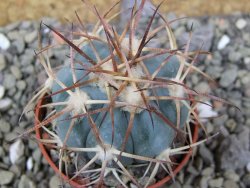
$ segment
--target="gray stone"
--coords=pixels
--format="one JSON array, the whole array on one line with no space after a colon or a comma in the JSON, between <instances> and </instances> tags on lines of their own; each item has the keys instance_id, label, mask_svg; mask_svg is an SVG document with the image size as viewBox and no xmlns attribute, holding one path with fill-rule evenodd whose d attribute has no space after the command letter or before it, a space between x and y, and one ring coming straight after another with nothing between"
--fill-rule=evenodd
<instances>
[{"instance_id":1,"label":"gray stone","mask_svg":"<svg viewBox=\"0 0 250 188\"><path fill-rule=\"evenodd\" d=\"M214 168L210 167L206 167L208 168L203 169L202 174L204 176L211 176L214 172Z\"/></svg>"},{"instance_id":2,"label":"gray stone","mask_svg":"<svg viewBox=\"0 0 250 188\"><path fill-rule=\"evenodd\" d=\"M13 64L10 68L11 73L17 78L15 79L21 79L22 75L22 74L19 67L18 67L14 65Z\"/></svg>"},{"instance_id":3,"label":"gray stone","mask_svg":"<svg viewBox=\"0 0 250 188\"><path fill-rule=\"evenodd\" d=\"M11 99L6 97L6 98L1 99L0 102L0 112L4 112L8 110L12 105L12 100Z\"/></svg>"},{"instance_id":4,"label":"gray stone","mask_svg":"<svg viewBox=\"0 0 250 188\"><path fill-rule=\"evenodd\" d=\"M18 188L36 188L35 183L31 180L25 175L23 175L22 174L21 179L18 185Z\"/></svg>"},{"instance_id":5,"label":"gray stone","mask_svg":"<svg viewBox=\"0 0 250 188\"><path fill-rule=\"evenodd\" d=\"M209 51L211 47L212 43L212 40L214 36L214 26L211 24L203 25L199 26L199 24L196 20L195 24L197 24L197 25L194 29L192 37L191 44L189 48L189 51L194 51L201 48L202 46L202 50L205 51ZM188 41L190 36L188 32L186 32L182 35L179 35L182 37L177 37L177 40L179 45L183 45L183 41ZM200 61L205 59L206 55L199 55L198 58ZM203 46L200 45L204 44L203 45ZM189 25L191 25L190 23Z\"/></svg>"},{"instance_id":6,"label":"gray stone","mask_svg":"<svg viewBox=\"0 0 250 188\"><path fill-rule=\"evenodd\" d=\"M195 86L194 90L195 88L195 91L203 93L210 93L210 87L207 82L201 82L196 86Z\"/></svg>"},{"instance_id":7,"label":"gray stone","mask_svg":"<svg viewBox=\"0 0 250 188\"><path fill-rule=\"evenodd\" d=\"M242 179L242 181L245 185L246 187L250 186L250 173L246 174L245 174Z\"/></svg>"},{"instance_id":8,"label":"gray stone","mask_svg":"<svg viewBox=\"0 0 250 188\"><path fill-rule=\"evenodd\" d=\"M22 172L22 170L20 166L16 165L12 165L10 168L10 171L14 173L16 177L20 177Z\"/></svg>"},{"instance_id":9,"label":"gray stone","mask_svg":"<svg viewBox=\"0 0 250 188\"><path fill-rule=\"evenodd\" d=\"M237 67L234 66L233 68L229 69L222 73L221 78L219 82L222 87L227 87L231 85L236 80L237 76Z\"/></svg>"},{"instance_id":10,"label":"gray stone","mask_svg":"<svg viewBox=\"0 0 250 188\"><path fill-rule=\"evenodd\" d=\"M235 182L238 182L240 179L239 175L237 174L236 173L234 170L228 170L223 174L225 175L223 175L226 179L231 180Z\"/></svg>"},{"instance_id":11,"label":"gray stone","mask_svg":"<svg viewBox=\"0 0 250 188\"><path fill-rule=\"evenodd\" d=\"M224 180L221 176L220 178L212 179L208 181L208 185L211 187L217 188L221 188L223 184Z\"/></svg>"},{"instance_id":12,"label":"gray stone","mask_svg":"<svg viewBox=\"0 0 250 188\"><path fill-rule=\"evenodd\" d=\"M245 167L249 161L250 155L249 147L250 141L249 135L250 133L249 128L245 127L244 127L242 132L241 132L237 135L231 135L227 137L221 142L218 155L220 156L219 161L220 159L220 165L221 169L227 170L231 169L234 170L241 169L245 168Z\"/></svg>"},{"instance_id":13,"label":"gray stone","mask_svg":"<svg viewBox=\"0 0 250 188\"><path fill-rule=\"evenodd\" d=\"M241 30L245 28L247 24L247 21L245 19L241 18L237 20L235 25L236 25L237 28Z\"/></svg>"},{"instance_id":14,"label":"gray stone","mask_svg":"<svg viewBox=\"0 0 250 188\"><path fill-rule=\"evenodd\" d=\"M33 150L32 156L35 162L40 163L41 162L41 158L42 156L41 152L39 148L37 148L34 152Z\"/></svg>"},{"instance_id":15,"label":"gray stone","mask_svg":"<svg viewBox=\"0 0 250 188\"><path fill-rule=\"evenodd\" d=\"M9 31L7 35L9 39L14 41L15 40L20 39L18 38L22 37L19 32L20 31L14 30L10 32Z\"/></svg>"},{"instance_id":16,"label":"gray stone","mask_svg":"<svg viewBox=\"0 0 250 188\"><path fill-rule=\"evenodd\" d=\"M238 184L236 183L232 180L226 180L223 182L223 186L221 187L228 188L239 188Z\"/></svg>"},{"instance_id":17,"label":"gray stone","mask_svg":"<svg viewBox=\"0 0 250 188\"><path fill-rule=\"evenodd\" d=\"M202 177L201 178L199 184L200 187L203 188L207 188L208 186L208 181L212 178L208 176L204 176Z\"/></svg>"},{"instance_id":18,"label":"gray stone","mask_svg":"<svg viewBox=\"0 0 250 188\"><path fill-rule=\"evenodd\" d=\"M55 175L51 177L49 183L49 187L52 188L59 187L60 184L61 186L61 182L57 175Z\"/></svg>"},{"instance_id":19,"label":"gray stone","mask_svg":"<svg viewBox=\"0 0 250 188\"><path fill-rule=\"evenodd\" d=\"M6 26L5 27L5 31L8 33L13 30L17 28L20 24L20 23L18 20L17 22L11 23Z\"/></svg>"},{"instance_id":20,"label":"gray stone","mask_svg":"<svg viewBox=\"0 0 250 188\"><path fill-rule=\"evenodd\" d=\"M6 65L6 61L4 55L0 53L0 70L1 72L4 68L5 70Z\"/></svg>"},{"instance_id":21,"label":"gray stone","mask_svg":"<svg viewBox=\"0 0 250 188\"><path fill-rule=\"evenodd\" d=\"M7 50L10 46L10 41L9 40L4 34L0 33L0 49L5 50Z\"/></svg>"},{"instance_id":22,"label":"gray stone","mask_svg":"<svg viewBox=\"0 0 250 188\"><path fill-rule=\"evenodd\" d=\"M28 44L32 42L36 39L38 35L37 36L37 31L35 30L31 32L26 34L24 37L26 43L28 43Z\"/></svg>"},{"instance_id":23,"label":"gray stone","mask_svg":"<svg viewBox=\"0 0 250 188\"><path fill-rule=\"evenodd\" d=\"M27 85L25 81L23 80L18 80L16 84L16 86L20 91L21 89L21 91L25 89Z\"/></svg>"},{"instance_id":24,"label":"gray stone","mask_svg":"<svg viewBox=\"0 0 250 188\"><path fill-rule=\"evenodd\" d=\"M6 133L10 131L11 127L9 123L3 119L0 119L0 130L1 132Z\"/></svg>"},{"instance_id":25,"label":"gray stone","mask_svg":"<svg viewBox=\"0 0 250 188\"><path fill-rule=\"evenodd\" d=\"M1 170L0 171L0 185L6 185L12 182L12 181L14 177L14 173L9 171Z\"/></svg>"},{"instance_id":26,"label":"gray stone","mask_svg":"<svg viewBox=\"0 0 250 188\"><path fill-rule=\"evenodd\" d=\"M30 74L34 74L35 69L33 65L29 65L26 67L22 68L22 72Z\"/></svg>"},{"instance_id":27,"label":"gray stone","mask_svg":"<svg viewBox=\"0 0 250 188\"><path fill-rule=\"evenodd\" d=\"M230 61L236 64L239 63L240 59L241 61L242 55L241 53L237 51L234 51L228 54L230 55L228 57Z\"/></svg>"},{"instance_id":28,"label":"gray stone","mask_svg":"<svg viewBox=\"0 0 250 188\"><path fill-rule=\"evenodd\" d=\"M5 93L5 87L1 85L0 86L0 99L2 99Z\"/></svg>"},{"instance_id":29,"label":"gray stone","mask_svg":"<svg viewBox=\"0 0 250 188\"><path fill-rule=\"evenodd\" d=\"M204 145L201 145L199 148L199 153L200 155L203 159L205 163L210 165L214 163L213 155L209 149Z\"/></svg>"},{"instance_id":30,"label":"gray stone","mask_svg":"<svg viewBox=\"0 0 250 188\"><path fill-rule=\"evenodd\" d=\"M5 152L3 148L3 147L0 146L0 158L3 158L5 156Z\"/></svg>"},{"instance_id":31,"label":"gray stone","mask_svg":"<svg viewBox=\"0 0 250 188\"><path fill-rule=\"evenodd\" d=\"M13 44L16 48L18 53L18 54L22 54L24 50L25 46L25 43L23 38L21 36L20 38L14 41Z\"/></svg>"},{"instance_id":32,"label":"gray stone","mask_svg":"<svg viewBox=\"0 0 250 188\"><path fill-rule=\"evenodd\" d=\"M230 119L226 121L226 126L229 130L230 132L234 132L235 129L237 125L234 119Z\"/></svg>"},{"instance_id":33,"label":"gray stone","mask_svg":"<svg viewBox=\"0 0 250 188\"><path fill-rule=\"evenodd\" d=\"M15 87L16 81L16 79L14 75L10 74L6 74L4 78L3 84L6 89L13 89L11 88Z\"/></svg>"},{"instance_id":34,"label":"gray stone","mask_svg":"<svg viewBox=\"0 0 250 188\"><path fill-rule=\"evenodd\" d=\"M191 165L189 165L187 169L187 171L196 176L199 174L199 173L195 167Z\"/></svg>"},{"instance_id":35,"label":"gray stone","mask_svg":"<svg viewBox=\"0 0 250 188\"><path fill-rule=\"evenodd\" d=\"M132 0L128 1L122 1L121 6L121 10L122 10L120 18L121 18L121 24L126 24L130 18L130 13L129 9L132 10L130 9L134 6L135 0ZM150 1L146 0L145 3L144 8L142 12L142 18L147 18L151 16L153 14L155 7ZM141 2L141 0L137 0L137 4L138 8Z\"/></svg>"}]
</instances>

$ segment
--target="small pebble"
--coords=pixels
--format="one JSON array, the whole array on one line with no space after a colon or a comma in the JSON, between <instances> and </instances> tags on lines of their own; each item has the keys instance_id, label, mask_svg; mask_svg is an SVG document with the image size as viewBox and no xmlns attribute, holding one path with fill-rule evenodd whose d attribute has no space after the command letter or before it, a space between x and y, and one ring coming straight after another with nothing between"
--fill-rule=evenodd
<instances>
[{"instance_id":1,"label":"small pebble","mask_svg":"<svg viewBox=\"0 0 250 188\"><path fill-rule=\"evenodd\" d=\"M12 182L12 181L14 177L14 173L9 171L1 170L0 171L0 185L3 186L1 185L6 185Z\"/></svg>"},{"instance_id":2,"label":"small pebble","mask_svg":"<svg viewBox=\"0 0 250 188\"><path fill-rule=\"evenodd\" d=\"M223 184L223 187L226 188L239 188L238 184L236 183L232 180L225 180Z\"/></svg>"},{"instance_id":3,"label":"small pebble","mask_svg":"<svg viewBox=\"0 0 250 188\"><path fill-rule=\"evenodd\" d=\"M21 179L18 185L18 188L36 188L36 186L34 182L27 176L26 175L22 175L21 178Z\"/></svg>"},{"instance_id":4,"label":"small pebble","mask_svg":"<svg viewBox=\"0 0 250 188\"><path fill-rule=\"evenodd\" d=\"M240 18L240 20L239 18L236 22L236 27L240 30L244 29L246 27L247 23L245 19Z\"/></svg>"},{"instance_id":5,"label":"small pebble","mask_svg":"<svg viewBox=\"0 0 250 188\"><path fill-rule=\"evenodd\" d=\"M246 169L250 174L250 162L249 162L246 167Z\"/></svg>"},{"instance_id":6,"label":"small pebble","mask_svg":"<svg viewBox=\"0 0 250 188\"><path fill-rule=\"evenodd\" d=\"M245 185L246 187L250 186L250 173L246 174L245 174L242 179L242 181Z\"/></svg>"},{"instance_id":7,"label":"small pebble","mask_svg":"<svg viewBox=\"0 0 250 188\"><path fill-rule=\"evenodd\" d=\"M208 181L208 185L211 187L217 188L221 188L223 184L224 180L221 176L220 178L212 179Z\"/></svg>"},{"instance_id":8,"label":"small pebble","mask_svg":"<svg viewBox=\"0 0 250 188\"><path fill-rule=\"evenodd\" d=\"M18 80L16 84L16 86L20 91L21 89L21 91L25 89L27 85L25 81L23 80Z\"/></svg>"},{"instance_id":9,"label":"small pebble","mask_svg":"<svg viewBox=\"0 0 250 188\"><path fill-rule=\"evenodd\" d=\"M223 35L221 39L219 41L217 47L218 50L222 50L223 49L230 43L230 39L228 35Z\"/></svg>"},{"instance_id":10,"label":"small pebble","mask_svg":"<svg viewBox=\"0 0 250 188\"><path fill-rule=\"evenodd\" d=\"M3 112L9 109L12 105L12 100L9 98L2 98L4 99L0 99L0 112Z\"/></svg>"},{"instance_id":11,"label":"small pebble","mask_svg":"<svg viewBox=\"0 0 250 188\"><path fill-rule=\"evenodd\" d=\"M199 149L199 153L200 155L203 159L206 164L210 164L210 165L214 163L213 155L211 151L204 145L200 145Z\"/></svg>"},{"instance_id":12,"label":"small pebble","mask_svg":"<svg viewBox=\"0 0 250 188\"><path fill-rule=\"evenodd\" d=\"M59 187L57 186L61 185L61 180L57 177L59 176L55 175L51 177L49 183L49 187L52 188Z\"/></svg>"},{"instance_id":13,"label":"small pebble","mask_svg":"<svg viewBox=\"0 0 250 188\"><path fill-rule=\"evenodd\" d=\"M22 141L20 139L18 140L12 144L11 145L9 151L9 157L12 164L16 164L14 163L18 162L19 158L20 160L21 158L24 154L24 151L25 147Z\"/></svg>"},{"instance_id":14,"label":"small pebble","mask_svg":"<svg viewBox=\"0 0 250 188\"><path fill-rule=\"evenodd\" d=\"M24 38L26 43L30 44L32 42L36 39L38 35L37 36L37 31L35 30L30 33L27 33Z\"/></svg>"},{"instance_id":15,"label":"small pebble","mask_svg":"<svg viewBox=\"0 0 250 188\"><path fill-rule=\"evenodd\" d=\"M0 53L0 70L1 72L4 68L5 70L6 65L6 61L4 55Z\"/></svg>"},{"instance_id":16,"label":"small pebble","mask_svg":"<svg viewBox=\"0 0 250 188\"><path fill-rule=\"evenodd\" d=\"M0 119L0 131L4 133L8 133L10 131L11 127L9 123L3 119Z\"/></svg>"},{"instance_id":17,"label":"small pebble","mask_svg":"<svg viewBox=\"0 0 250 188\"><path fill-rule=\"evenodd\" d=\"M16 83L16 79L14 75L10 74L6 74L4 78L3 85L6 89L10 89L14 88Z\"/></svg>"},{"instance_id":18,"label":"small pebble","mask_svg":"<svg viewBox=\"0 0 250 188\"><path fill-rule=\"evenodd\" d=\"M214 172L214 168L210 167L205 168L202 172L202 175L205 176L211 176Z\"/></svg>"},{"instance_id":19,"label":"small pebble","mask_svg":"<svg viewBox=\"0 0 250 188\"><path fill-rule=\"evenodd\" d=\"M0 49L5 50L7 50L10 46L10 41L9 40L4 34L0 33Z\"/></svg>"},{"instance_id":20,"label":"small pebble","mask_svg":"<svg viewBox=\"0 0 250 188\"><path fill-rule=\"evenodd\" d=\"M32 170L33 166L33 161L32 156L31 158L30 156L26 162L26 167L29 171Z\"/></svg>"},{"instance_id":21,"label":"small pebble","mask_svg":"<svg viewBox=\"0 0 250 188\"><path fill-rule=\"evenodd\" d=\"M15 79L20 79L22 76L22 74L20 70L17 66L13 65L10 67L10 69L11 73L17 78Z\"/></svg>"},{"instance_id":22,"label":"small pebble","mask_svg":"<svg viewBox=\"0 0 250 188\"><path fill-rule=\"evenodd\" d=\"M231 180L235 182L238 182L240 179L239 175L237 174L236 173L234 170L228 170L224 173L224 177L229 180Z\"/></svg>"},{"instance_id":23,"label":"small pebble","mask_svg":"<svg viewBox=\"0 0 250 188\"><path fill-rule=\"evenodd\" d=\"M227 87L228 87L236 80L237 76L237 68L233 68L229 69L223 72L222 74L219 82L221 86L226 88Z\"/></svg>"},{"instance_id":24,"label":"small pebble","mask_svg":"<svg viewBox=\"0 0 250 188\"><path fill-rule=\"evenodd\" d=\"M0 99L2 99L5 93L5 89L4 86L0 85Z\"/></svg>"}]
</instances>

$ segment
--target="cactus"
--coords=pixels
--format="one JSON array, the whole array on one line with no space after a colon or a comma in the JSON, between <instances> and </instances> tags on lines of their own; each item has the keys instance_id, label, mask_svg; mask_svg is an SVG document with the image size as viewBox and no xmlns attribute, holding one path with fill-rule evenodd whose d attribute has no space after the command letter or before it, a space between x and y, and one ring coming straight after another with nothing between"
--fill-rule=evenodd
<instances>
[{"instance_id":1,"label":"cactus","mask_svg":"<svg viewBox=\"0 0 250 188\"><path fill-rule=\"evenodd\" d=\"M149 175L149 180L143 183L146 188L156 175L160 167L173 177L171 156L184 153L188 149L204 141L192 144L192 123L196 121L202 125L195 110L197 104L205 97L224 102L223 100L209 95L198 93L184 84L186 77L192 70L210 78L193 65L201 51L189 52L190 39L183 49L178 48L175 39L168 22L158 11L160 5L155 9L145 28L145 33L136 33L145 1L142 0L139 6L135 5L131 11L131 19L122 31L118 32L110 21L119 15L119 13L112 15L113 7L102 17L96 8L89 3L85 3L97 16L99 20L92 32L87 32L78 16L79 22L83 29L79 32L71 32L71 37L67 38L51 26L47 26L70 47L70 61L57 72L53 71L48 58L44 58L44 49L39 54L39 59L49 77L45 83L44 87L31 101L42 98L46 91L52 99L52 102L39 107L52 109L45 119L36 128L42 128L50 134L52 141L44 140L40 141L56 144L59 149L60 162L58 169L62 170L65 157L69 157L69 153L75 152L87 160L81 169L76 168L76 172L71 176L71 180L82 177L86 186L94 184L102 185L104 177L110 173L126 188L126 184L119 177L125 174L136 186L141 186L135 176L127 170L134 166L145 165L145 173L141 176ZM162 30L166 30L166 39L169 43L169 48L162 48L158 46L150 46L150 40ZM158 13L164 24L156 27L151 26ZM90 169L95 162L97 169ZM31 133L35 128L26 132ZM74 36L81 36L75 40ZM51 129L47 127L52 124Z\"/></svg>"}]
</instances>

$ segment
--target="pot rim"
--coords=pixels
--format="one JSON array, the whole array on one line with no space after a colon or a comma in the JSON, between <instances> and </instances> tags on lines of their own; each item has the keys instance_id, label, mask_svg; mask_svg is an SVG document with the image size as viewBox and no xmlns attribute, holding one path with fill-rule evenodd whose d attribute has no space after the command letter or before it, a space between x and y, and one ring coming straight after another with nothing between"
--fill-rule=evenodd
<instances>
[{"instance_id":1,"label":"pot rim","mask_svg":"<svg viewBox=\"0 0 250 188\"><path fill-rule=\"evenodd\" d=\"M81 185L76 181L70 180L70 178L65 175L65 174L61 172L52 160L48 153L48 147L46 150L46 145L45 145L40 142L38 142L39 147L41 151L41 152L49 164L56 173L60 175L60 177L64 179L65 182L69 182L73 187L80 188L84 187L85 186ZM37 139L42 139L41 129L36 127L39 124L41 116L41 114L45 112L46 109L44 108L39 108L45 101L44 97L42 97L38 102L35 109L35 131ZM186 165L190 158L192 154L193 149L191 147L188 151L188 153L186 153L179 164L177 165L173 171L173 175L175 175L180 172L181 169ZM156 188L161 186L173 178L169 175L159 181L149 186L148 188ZM198 132L199 128L198 127L198 123L194 124L193 125L193 129L192 142L195 143L198 139Z\"/></svg>"}]
</instances>

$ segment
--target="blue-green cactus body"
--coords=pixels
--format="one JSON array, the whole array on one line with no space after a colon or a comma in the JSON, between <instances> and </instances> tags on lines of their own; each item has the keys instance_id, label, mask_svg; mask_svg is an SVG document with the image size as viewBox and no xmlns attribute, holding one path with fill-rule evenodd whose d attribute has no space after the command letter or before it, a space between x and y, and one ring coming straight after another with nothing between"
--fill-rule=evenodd
<instances>
[{"instance_id":1,"label":"blue-green cactus body","mask_svg":"<svg viewBox=\"0 0 250 188\"><path fill-rule=\"evenodd\" d=\"M66 113L57 119L57 125L59 125L56 130L57 130L57 134L63 143L69 128L73 120L74 126L71 132L70 133L69 137L67 140L66 145L69 147L76 147L81 148L85 147L86 143L86 139L88 134L89 134L90 128L87 118L71 119L73 117L69 114L71 113Z\"/></svg>"},{"instance_id":2,"label":"blue-green cactus body","mask_svg":"<svg viewBox=\"0 0 250 188\"><path fill-rule=\"evenodd\" d=\"M152 112L152 116L154 124L153 127L148 111L144 110L141 112L135 114L132 131L125 148L124 152L150 157L156 157L167 148L171 147L173 141L176 135L176 131L174 130L162 120L159 116ZM114 108L114 139L112 144L112 126L110 113L108 113L105 119L101 124L103 113L99 114L95 121L96 124L99 129L100 136L105 144L109 144L119 150L124 140L130 114L124 111L120 108ZM79 124L78 122L74 127L70 137L67 143L69 146L76 147L96 147L97 143L96 138L92 131L89 131L89 123L84 117ZM155 102L150 102L150 105L154 106L168 119L176 126L177 116L175 103L173 100L169 101L161 100L158 107ZM179 63L176 57L171 57L168 63L162 67L157 77L162 77L171 79L175 77L179 68ZM107 99L106 93L95 85L89 85L79 88L83 91L87 93L92 100L102 100ZM166 58L170 54L166 54L151 59L145 60L145 64L150 74L153 74L158 67ZM71 71L69 67L60 70L57 75L57 78L63 82L67 86L71 86L73 83ZM95 41L93 43L101 59L106 58L110 53L107 44ZM68 130L69 122L64 120L63 123L58 125L58 132L61 139L63 140ZM89 44L87 44L81 48L85 53L95 61L98 61L93 50ZM183 105L181 105L180 127L183 127L188 115L188 109ZM68 96L66 92L53 96L53 102L64 101ZM156 92L158 96L169 96L169 92L167 88L157 88ZM86 59L78 54L75 59L82 62L87 67L91 68L93 66ZM79 79L88 72L85 70L76 70L77 78ZM121 159L125 165L131 164L133 160L123 157ZM62 88L55 83L51 92L56 92ZM89 109L95 109L103 107L102 105L95 105ZM89 153L90 158L94 156ZM80 69L82 65L78 65ZM149 93L153 93L150 90Z\"/></svg>"},{"instance_id":3,"label":"blue-green cactus body","mask_svg":"<svg viewBox=\"0 0 250 188\"><path fill-rule=\"evenodd\" d=\"M103 119L103 114L100 114L95 122L98 127L100 126L99 130L100 132L101 137L105 144L107 144L111 145L120 151L122 148L123 139L125 136L128 125L124 112L120 111L120 109L115 109L113 110L114 118L114 132L113 143L112 140L112 122L110 113L107 113L104 121L102 121ZM96 141L95 137L92 132L90 132L87 138L86 145L86 147L94 147L98 145ZM133 141L131 136L129 136L124 152L133 153ZM122 157L121 159L122 163L128 165L128 164L132 164L133 160L129 158ZM93 157L94 153L93 155L91 152L90 157Z\"/></svg>"}]
</instances>

